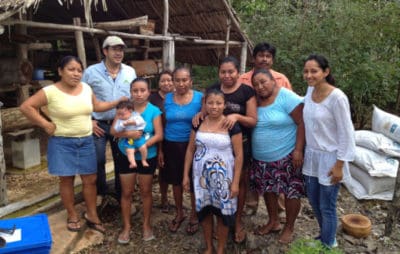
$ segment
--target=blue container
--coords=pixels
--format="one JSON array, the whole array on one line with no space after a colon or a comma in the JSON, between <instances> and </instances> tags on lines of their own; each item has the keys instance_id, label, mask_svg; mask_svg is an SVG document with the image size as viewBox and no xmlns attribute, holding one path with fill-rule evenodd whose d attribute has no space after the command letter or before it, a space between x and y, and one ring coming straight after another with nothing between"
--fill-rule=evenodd
<instances>
[{"instance_id":1,"label":"blue container","mask_svg":"<svg viewBox=\"0 0 400 254\"><path fill-rule=\"evenodd\" d=\"M33 75L32 79L35 80L44 80L45 78L45 70L43 69L34 69Z\"/></svg>"},{"instance_id":2,"label":"blue container","mask_svg":"<svg viewBox=\"0 0 400 254\"><path fill-rule=\"evenodd\" d=\"M46 214L38 214L33 216L17 218L12 219L0 220L0 228L11 228L15 225L17 229L21 229L21 241L17 241L8 243L6 243L6 247L0 248L0 253L4 253L23 254L27 253L32 254L46 254L50 253L52 241L50 229L47 216Z\"/></svg>"}]
</instances>

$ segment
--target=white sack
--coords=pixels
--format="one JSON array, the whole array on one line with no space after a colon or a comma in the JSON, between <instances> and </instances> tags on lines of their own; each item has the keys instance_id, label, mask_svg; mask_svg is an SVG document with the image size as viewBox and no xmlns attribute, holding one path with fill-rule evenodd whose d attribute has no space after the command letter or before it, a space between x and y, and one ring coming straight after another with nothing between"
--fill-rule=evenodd
<instances>
[{"instance_id":1,"label":"white sack","mask_svg":"<svg viewBox=\"0 0 400 254\"><path fill-rule=\"evenodd\" d=\"M396 178L399 164L399 161L389 156L381 154L360 146L356 146L356 150L354 159L353 163L359 167L365 170L370 175L376 177L391 177Z\"/></svg>"},{"instance_id":2,"label":"white sack","mask_svg":"<svg viewBox=\"0 0 400 254\"><path fill-rule=\"evenodd\" d=\"M394 141L400 142L400 118L392 114L386 112L380 109L376 106L374 104L373 109L372 126L372 130L376 132L381 133L390 138L396 140Z\"/></svg>"},{"instance_id":3,"label":"white sack","mask_svg":"<svg viewBox=\"0 0 400 254\"><path fill-rule=\"evenodd\" d=\"M360 146L371 150L389 155L389 156L400 157L400 144L394 140L387 137L380 133L372 131L366 130L359 130L355 132L355 141L357 146Z\"/></svg>"},{"instance_id":4,"label":"white sack","mask_svg":"<svg viewBox=\"0 0 400 254\"><path fill-rule=\"evenodd\" d=\"M366 172L355 165L351 163L350 163L349 167L351 176L359 182L364 188L365 189L367 194L371 195L388 191L394 192L396 178L386 177L373 177L371 176Z\"/></svg>"},{"instance_id":5,"label":"white sack","mask_svg":"<svg viewBox=\"0 0 400 254\"><path fill-rule=\"evenodd\" d=\"M366 190L356 179L352 178L349 179L349 180L343 183L347 189L355 198L359 200L364 199L372 199L385 200L389 200L389 201L393 199L393 191L386 191L381 193L377 193L372 195L369 195Z\"/></svg>"}]
</instances>

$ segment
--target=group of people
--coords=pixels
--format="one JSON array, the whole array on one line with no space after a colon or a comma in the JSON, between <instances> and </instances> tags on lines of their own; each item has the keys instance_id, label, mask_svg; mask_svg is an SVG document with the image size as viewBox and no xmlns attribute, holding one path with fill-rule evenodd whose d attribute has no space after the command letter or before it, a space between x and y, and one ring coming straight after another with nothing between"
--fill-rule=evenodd
<instances>
[{"instance_id":1,"label":"group of people","mask_svg":"<svg viewBox=\"0 0 400 254\"><path fill-rule=\"evenodd\" d=\"M327 59L320 55L311 55L304 61L303 76L309 87L304 98L296 94L286 76L271 69L277 49L268 43L260 43L253 50L255 65L251 71L240 75L238 60L228 55L218 66L218 82L208 87L204 93L194 90L190 69L178 66L173 72L165 71L160 74L158 92L151 94L148 81L137 77L133 68L122 63L126 45L118 36L108 36L103 43L104 60L83 70L82 61L70 55L61 60L58 70L61 80L40 90L21 105L20 109L31 121L46 131L49 136L47 156L49 173L59 176L61 197L67 212L67 229L78 232L81 228L80 218L84 218L89 227L102 233L106 231L97 214L96 206L107 192L105 165L106 143L110 142L114 164L116 196L120 202L123 227L117 240L121 245L130 242L132 197L137 182L142 203L143 219L142 229L144 242L155 239L151 225L153 176L158 167L162 212L168 212L170 208L167 191L171 184L176 214L167 227L171 233L177 232L184 220L189 216L186 232L190 235L196 233L200 224L203 230L207 253L214 253L213 237L218 240L217 253L224 253L229 230L233 230L234 242L241 243L246 239L246 230L242 220L248 188L256 194L252 197L264 196L269 221L253 230L258 236L280 231L278 242L286 244L293 240L296 219L300 210L301 198L307 196L318 221L320 232L316 238L329 248L336 246L336 202L341 181L349 177L348 162L353 159L355 146L348 99L344 93L336 87ZM87 210L80 217L75 210L73 184L76 173L83 181L83 193ZM282 228L278 213L278 200L280 195L284 197L286 221ZM189 191L191 199L191 213L187 215L183 207L183 191ZM43 105L48 107L50 121L38 112ZM215 228L213 215L217 217Z\"/></svg>"}]
</instances>

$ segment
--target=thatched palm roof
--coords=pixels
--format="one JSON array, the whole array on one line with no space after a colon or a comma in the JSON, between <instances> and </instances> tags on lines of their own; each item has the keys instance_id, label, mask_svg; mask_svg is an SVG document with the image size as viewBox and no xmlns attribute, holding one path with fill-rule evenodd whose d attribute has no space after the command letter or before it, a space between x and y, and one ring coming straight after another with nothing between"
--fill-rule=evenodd
<instances>
[{"instance_id":1,"label":"thatched palm roof","mask_svg":"<svg viewBox=\"0 0 400 254\"><path fill-rule=\"evenodd\" d=\"M162 34L164 9L164 0L24 0L1 0L0 5L0 23L17 12L26 11L33 21L61 24L72 24L73 17L80 17L89 26L93 23L99 22L123 20L148 15L149 19L156 20L155 33ZM169 27L168 32L175 35L211 40L225 40L227 33L227 20L231 19L230 41L248 42L249 50L253 46L246 36L240 29L238 20L227 0L169 0ZM224 55L224 45L217 46L213 45L195 45L185 42L176 41L176 59L181 62L203 65L216 65ZM73 33L35 28L29 28L28 34L36 40L67 39L69 35L72 41ZM239 57L241 52L240 46L230 48L229 54ZM161 42L152 43L152 47L161 46Z\"/></svg>"}]
</instances>

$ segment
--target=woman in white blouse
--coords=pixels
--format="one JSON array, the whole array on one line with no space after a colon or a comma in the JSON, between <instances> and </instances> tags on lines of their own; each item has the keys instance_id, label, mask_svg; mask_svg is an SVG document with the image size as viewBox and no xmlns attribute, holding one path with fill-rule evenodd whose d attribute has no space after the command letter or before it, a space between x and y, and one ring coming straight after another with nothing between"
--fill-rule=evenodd
<instances>
[{"instance_id":1,"label":"woman in white blouse","mask_svg":"<svg viewBox=\"0 0 400 254\"><path fill-rule=\"evenodd\" d=\"M351 119L350 112L350 108L347 96L339 89L334 86L335 82L330 72L330 68L327 59L320 55L310 55L305 62L303 72L303 76L309 86L304 101L304 109L303 114L305 126L306 145L303 168L303 173L305 177L307 195L316 217L320 228L320 234L316 239L320 240L324 245L330 248L337 246L336 237L337 221L336 206L337 198L341 181L346 181L350 176L348 162L353 160L355 151L354 128Z\"/></svg>"}]
</instances>

